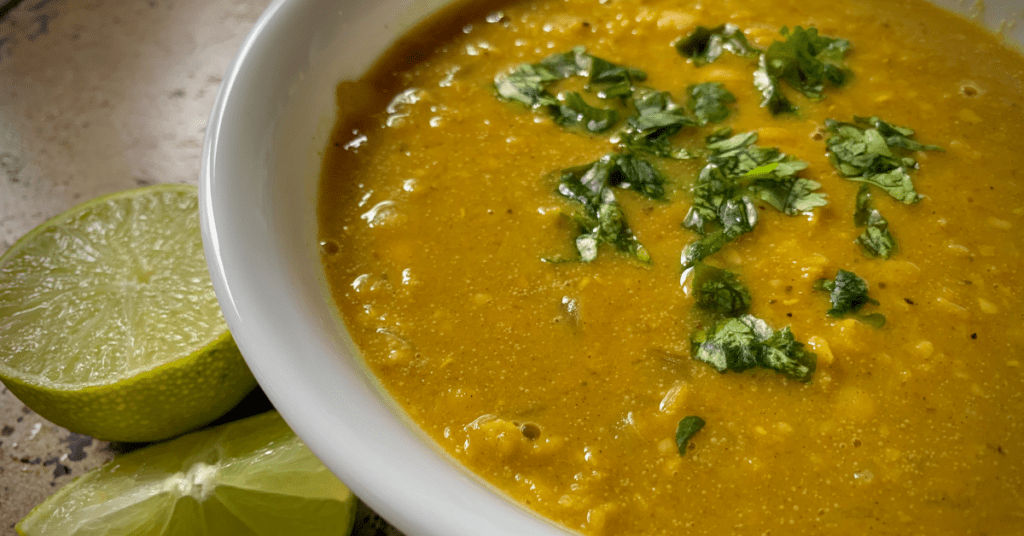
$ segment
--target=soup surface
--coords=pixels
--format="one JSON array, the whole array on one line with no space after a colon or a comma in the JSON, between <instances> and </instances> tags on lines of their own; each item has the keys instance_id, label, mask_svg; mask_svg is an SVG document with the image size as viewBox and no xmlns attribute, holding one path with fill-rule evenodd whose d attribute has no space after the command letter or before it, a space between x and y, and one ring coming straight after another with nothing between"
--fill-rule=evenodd
<instances>
[{"instance_id":1,"label":"soup surface","mask_svg":"<svg viewBox=\"0 0 1024 536\"><path fill-rule=\"evenodd\" d=\"M923 2L907 0L714 0L538 0L520 3L472 4L449 10L414 30L391 50L364 79L339 85L337 130L325 154L319 206L324 265L337 305L366 360L390 394L450 455L528 507L580 533L617 535L818 534L1016 535L1024 533L1024 311L1021 270L1024 162L1023 59L984 31Z\"/></svg>"}]
</instances>

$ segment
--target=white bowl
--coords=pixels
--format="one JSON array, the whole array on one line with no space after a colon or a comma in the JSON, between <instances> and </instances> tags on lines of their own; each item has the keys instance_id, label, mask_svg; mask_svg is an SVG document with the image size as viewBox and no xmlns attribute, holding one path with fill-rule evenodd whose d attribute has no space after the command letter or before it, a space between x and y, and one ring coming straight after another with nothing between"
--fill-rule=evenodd
<instances>
[{"instance_id":1,"label":"white bowl","mask_svg":"<svg viewBox=\"0 0 1024 536\"><path fill-rule=\"evenodd\" d=\"M359 77L395 38L445 2L438 0L276 0L260 18L228 70L213 109L206 134L200 189L204 243L214 285L230 329L262 388L297 434L359 497L408 536L539 536L565 534L563 530L514 504L447 457L407 419L364 366L329 297L318 254L316 200L321 153L334 124L336 83ZM987 0L984 18L990 28L1019 15L1019 0ZM1024 43L1024 25L1017 25L1007 36L1011 42ZM966 10L959 0L936 0L944 8Z\"/></svg>"}]
</instances>

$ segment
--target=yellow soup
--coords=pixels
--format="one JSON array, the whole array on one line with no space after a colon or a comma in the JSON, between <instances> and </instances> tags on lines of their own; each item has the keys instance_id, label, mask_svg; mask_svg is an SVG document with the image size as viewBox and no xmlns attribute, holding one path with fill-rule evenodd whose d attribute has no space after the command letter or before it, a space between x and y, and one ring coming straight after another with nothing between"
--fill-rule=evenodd
<instances>
[{"instance_id":1,"label":"yellow soup","mask_svg":"<svg viewBox=\"0 0 1024 536\"><path fill-rule=\"evenodd\" d=\"M472 4L449 10L408 34L363 79L339 85L337 132L325 154L319 208L324 267L339 309L370 367L397 402L455 459L533 510L581 533L619 535L823 534L1024 535L1024 367L1020 259L1024 241L1022 57L971 24L917 0L645 0L538 0L512 4Z\"/></svg>"}]
</instances>

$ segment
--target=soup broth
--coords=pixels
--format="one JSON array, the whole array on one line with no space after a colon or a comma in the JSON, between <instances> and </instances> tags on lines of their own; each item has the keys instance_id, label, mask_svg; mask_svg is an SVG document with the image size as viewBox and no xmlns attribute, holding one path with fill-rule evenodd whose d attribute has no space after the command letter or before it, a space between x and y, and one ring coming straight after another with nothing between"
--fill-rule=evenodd
<instances>
[{"instance_id":1,"label":"soup broth","mask_svg":"<svg viewBox=\"0 0 1024 536\"><path fill-rule=\"evenodd\" d=\"M907 0L538 1L452 7L409 33L362 79L339 85L337 130L325 153L318 205L323 264L337 305L368 364L394 399L452 457L526 506L581 534L853 534L1007 535L1024 533L1024 304L1021 287L1024 144L1023 59L980 28L923 2ZM745 148L757 161L725 174L729 187L709 195L710 176L736 163L722 144ZM805 69L764 77L788 50L812 51ZM884 177L852 164L860 156L886 153L895 162ZM620 69L596 80L601 59ZM734 136L753 132L765 153ZM799 49L796 36L811 39L810 49Z\"/></svg>"}]
</instances>

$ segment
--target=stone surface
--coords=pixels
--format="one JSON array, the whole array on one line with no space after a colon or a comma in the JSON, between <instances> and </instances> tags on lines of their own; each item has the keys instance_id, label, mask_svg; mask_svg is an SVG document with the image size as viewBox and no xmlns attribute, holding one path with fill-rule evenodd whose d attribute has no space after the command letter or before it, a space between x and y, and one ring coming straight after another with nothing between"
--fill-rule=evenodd
<instances>
[{"instance_id":1,"label":"stone surface","mask_svg":"<svg viewBox=\"0 0 1024 536\"><path fill-rule=\"evenodd\" d=\"M97 195L157 183L197 183L204 131L213 100L231 58L269 0L235 0L211 2L204 0L0 0L0 251L5 251L21 236L50 217ZM137 446L113 445L62 429L32 412L0 385L0 536L15 535L14 525L41 501L75 477ZM362 505L355 533L360 536L393 536L399 533ZM238 418L271 407L258 391L224 419Z\"/></svg>"}]
</instances>

